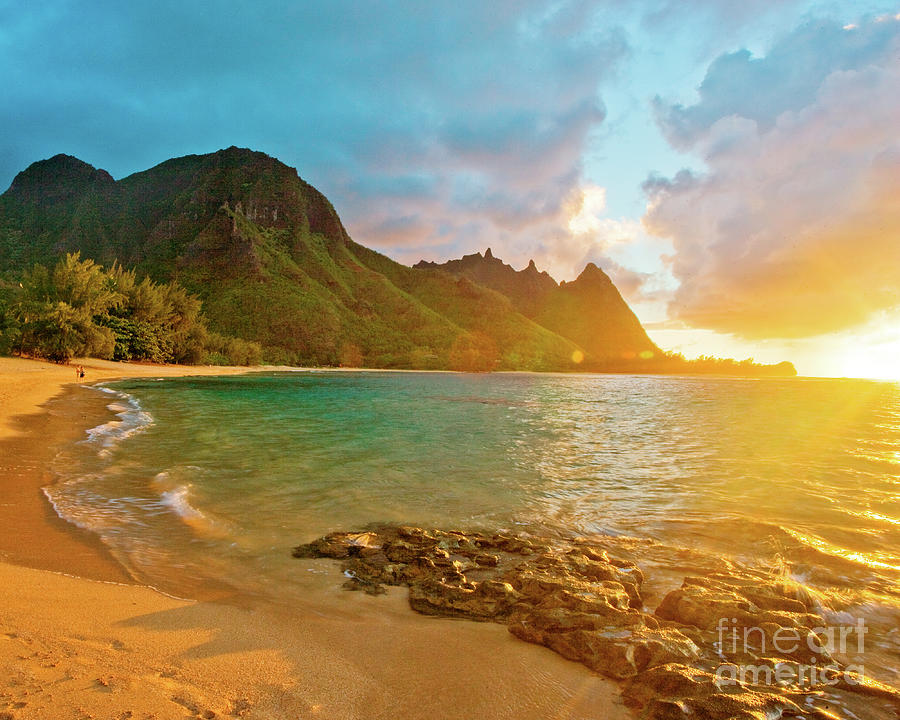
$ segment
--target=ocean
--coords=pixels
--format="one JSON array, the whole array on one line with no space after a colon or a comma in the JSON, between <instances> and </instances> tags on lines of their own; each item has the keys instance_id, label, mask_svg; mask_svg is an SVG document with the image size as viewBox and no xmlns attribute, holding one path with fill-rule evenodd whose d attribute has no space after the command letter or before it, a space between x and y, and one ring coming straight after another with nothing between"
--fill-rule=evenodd
<instances>
[{"instance_id":1,"label":"ocean","mask_svg":"<svg viewBox=\"0 0 900 720\"><path fill-rule=\"evenodd\" d=\"M57 481L45 491L60 516L97 534L135 579L178 596L214 582L237 594L290 603L303 595L315 578L291 556L291 548L331 531L359 529L375 523L402 523L447 529L507 531L551 537L610 536L645 544L660 594L725 559L784 572L819 593L836 613L860 614L896 625L900 599L900 384L855 380L517 374L304 372L129 381L84 388L82 392L104 394L115 417L60 454L54 465Z\"/></svg>"}]
</instances>

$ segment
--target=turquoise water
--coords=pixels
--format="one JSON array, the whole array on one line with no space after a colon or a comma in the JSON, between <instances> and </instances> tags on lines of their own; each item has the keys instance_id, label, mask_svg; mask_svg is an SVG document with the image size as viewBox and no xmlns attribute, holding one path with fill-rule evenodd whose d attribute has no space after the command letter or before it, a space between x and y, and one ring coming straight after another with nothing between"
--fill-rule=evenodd
<instances>
[{"instance_id":1,"label":"turquoise water","mask_svg":"<svg viewBox=\"0 0 900 720\"><path fill-rule=\"evenodd\" d=\"M812 584L841 585L840 592L861 602L891 602L900 578L900 385L860 381L553 375L304 372L120 382L84 392L105 392L117 417L57 458L58 483L46 491L61 516L97 532L138 580L177 590L214 578L247 593L289 593L298 569L290 548L324 533L386 521L466 529L505 529L562 536L600 534L649 539L678 556L725 556L753 563L780 563Z\"/></svg>"}]
</instances>

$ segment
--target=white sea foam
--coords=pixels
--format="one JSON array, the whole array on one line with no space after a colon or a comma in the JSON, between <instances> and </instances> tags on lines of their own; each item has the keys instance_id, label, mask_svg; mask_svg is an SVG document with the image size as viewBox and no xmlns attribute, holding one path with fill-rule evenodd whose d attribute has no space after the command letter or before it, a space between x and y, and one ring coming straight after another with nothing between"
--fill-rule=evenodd
<instances>
[{"instance_id":1,"label":"white sea foam","mask_svg":"<svg viewBox=\"0 0 900 720\"><path fill-rule=\"evenodd\" d=\"M65 482L42 488L43 493L59 517L85 530L99 532L102 528L98 527L97 517L93 512L88 512L84 503L78 501L77 496L73 496L72 487L77 481L70 479Z\"/></svg>"},{"instance_id":2,"label":"white sea foam","mask_svg":"<svg viewBox=\"0 0 900 720\"><path fill-rule=\"evenodd\" d=\"M203 512L191 505L189 497L190 493L190 486L181 485L170 490L164 491L161 495L161 502L186 521L206 521L206 517Z\"/></svg>"},{"instance_id":3,"label":"white sea foam","mask_svg":"<svg viewBox=\"0 0 900 720\"><path fill-rule=\"evenodd\" d=\"M109 540L111 535L122 532L126 528L138 522L139 507L132 498L119 498L106 496L102 488L103 476L94 472L67 478L44 488L43 492L59 517L83 529L96 533L105 541Z\"/></svg>"},{"instance_id":4,"label":"white sea foam","mask_svg":"<svg viewBox=\"0 0 900 720\"><path fill-rule=\"evenodd\" d=\"M222 539L228 537L230 533L227 523L213 517L196 507L192 501L192 487L190 483L184 484L173 483L170 472L163 471L154 478L154 484L163 489L160 495L160 503L173 513L186 525L199 535L205 537Z\"/></svg>"},{"instance_id":5,"label":"white sea foam","mask_svg":"<svg viewBox=\"0 0 900 720\"><path fill-rule=\"evenodd\" d=\"M113 395L117 398L106 407L116 414L116 418L86 431L87 437L84 442L97 446L99 455L108 455L114 447L122 441L143 431L154 424L154 418L142 408L138 400L129 394L103 386L95 387L102 392Z\"/></svg>"},{"instance_id":6,"label":"white sea foam","mask_svg":"<svg viewBox=\"0 0 900 720\"><path fill-rule=\"evenodd\" d=\"M42 490L58 516L82 528L98 534L104 541L108 541L110 535L135 522L138 510L132 498L109 495L105 481L112 467L108 463L113 450L120 442L141 432L155 423L153 417L143 409L137 399L129 394L100 384L88 387L112 397L107 407L116 417L86 431L86 437L78 444L94 450L103 467L90 463L90 468L84 466L71 451L62 452L54 463L58 481Z\"/></svg>"}]
</instances>

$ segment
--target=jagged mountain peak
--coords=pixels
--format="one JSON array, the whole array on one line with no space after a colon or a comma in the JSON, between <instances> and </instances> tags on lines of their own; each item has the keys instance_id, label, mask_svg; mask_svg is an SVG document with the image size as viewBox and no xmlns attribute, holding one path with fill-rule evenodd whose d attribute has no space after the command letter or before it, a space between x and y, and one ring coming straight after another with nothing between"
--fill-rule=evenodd
<instances>
[{"instance_id":1,"label":"jagged mountain peak","mask_svg":"<svg viewBox=\"0 0 900 720\"><path fill-rule=\"evenodd\" d=\"M597 265L593 262L588 262L585 267L573 283L583 283L590 282L607 284L612 285L612 282L608 275Z\"/></svg>"},{"instance_id":2,"label":"jagged mountain peak","mask_svg":"<svg viewBox=\"0 0 900 720\"><path fill-rule=\"evenodd\" d=\"M653 343L606 273L592 261L588 263L576 280L559 284L546 272L539 271L533 258L525 269L517 271L492 255L489 248L483 256L477 253L441 264L422 262L415 266L443 270L475 281L507 296L518 311L542 325L580 345L596 359L609 359L636 356L642 352L658 353L659 349Z\"/></svg>"},{"instance_id":3,"label":"jagged mountain peak","mask_svg":"<svg viewBox=\"0 0 900 720\"><path fill-rule=\"evenodd\" d=\"M460 258L442 263L422 260L415 264L414 267L446 270L455 274L476 273L484 272L493 273L500 277L510 278L516 276L524 277L534 275L540 276L542 282L551 282L556 286L556 281L545 271L538 270L534 260L529 260L528 265L522 270L517 270L492 253L492 248L487 248L484 253L478 252L464 255Z\"/></svg>"}]
</instances>

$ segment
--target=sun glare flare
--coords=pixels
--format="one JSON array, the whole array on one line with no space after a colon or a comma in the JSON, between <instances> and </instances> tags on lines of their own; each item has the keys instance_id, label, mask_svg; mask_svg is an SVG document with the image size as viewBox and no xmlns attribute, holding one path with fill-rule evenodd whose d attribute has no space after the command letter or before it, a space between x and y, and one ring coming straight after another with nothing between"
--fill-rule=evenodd
<instances>
[{"instance_id":1,"label":"sun glare flare","mask_svg":"<svg viewBox=\"0 0 900 720\"><path fill-rule=\"evenodd\" d=\"M871 335L857 337L858 341L844 351L840 361L840 374L846 377L852 377L900 381L900 327L890 327Z\"/></svg>"}]
</instances>

